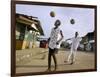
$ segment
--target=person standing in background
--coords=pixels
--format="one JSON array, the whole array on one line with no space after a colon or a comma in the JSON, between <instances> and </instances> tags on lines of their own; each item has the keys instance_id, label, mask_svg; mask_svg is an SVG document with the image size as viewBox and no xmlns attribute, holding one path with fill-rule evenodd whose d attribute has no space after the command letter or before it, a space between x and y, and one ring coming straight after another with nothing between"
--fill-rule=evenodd
<instances>
[{"instance_id":1,"label":"person standing in background","mask_svg":"<svg viewBox=\"0 0 100 77\"><path fill-rule=\"evenodd\" d=\"M71 40L72 41L70 53L68 57L67 61L66 60L63 62L67 63L65 62L71 62L69 63L72 64L75 62L75 54L80 43L80 41L83 39L80 37L78 37L78 32L75 32L75 37L71 38L72 39L68 39L66 40Z\"/></svg>"}]
</instances>

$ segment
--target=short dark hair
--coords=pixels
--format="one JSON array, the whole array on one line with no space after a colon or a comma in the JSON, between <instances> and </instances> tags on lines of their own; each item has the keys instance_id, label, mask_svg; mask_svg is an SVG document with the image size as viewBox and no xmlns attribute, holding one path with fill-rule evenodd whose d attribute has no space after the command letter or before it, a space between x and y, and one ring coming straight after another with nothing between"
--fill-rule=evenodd
<instances>
[{"instance_id":1,"label":"short dark hair","mask_svg":"<svg viewBox=\"0 0 100 77\"><path fill-rule=\"evenodd\" d=\"M61 23L61 21L60 20L56 20L55 22L56 23L54 24L59 26Z\"/></svg>"},{"instance_id":2,"label":"short dark hair","mask_svg":"<svg viewBox=\"0 0 100 77\"><path fill-rule=\"evenodd\" d=\"M80 33L76 32L74 33L78 35Z\"/></svg>"}]
</instances>

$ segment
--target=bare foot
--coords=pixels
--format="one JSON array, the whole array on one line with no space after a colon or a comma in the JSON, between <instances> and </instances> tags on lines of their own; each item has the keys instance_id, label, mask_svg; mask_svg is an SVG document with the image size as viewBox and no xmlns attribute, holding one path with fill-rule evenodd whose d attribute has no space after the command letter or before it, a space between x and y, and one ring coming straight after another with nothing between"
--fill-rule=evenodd
<instances>
[{"instance_id":1,"label":"bare foot","mask_svg":"<svg viewBox=\"0 0 100 77\"><path fill-rule=\"evenodd\" d=\"M75 63L73 62L72 62L68 64L70 64L71 65Z\"/></svg>"},{"instance_id":2,"label":"bare foot","mask_svg":"<svg viewBox=\"0 0 100 77\"><path fill-rule=\"evenodd\" d=\"M51 70L52 69L48 69L44 72L50 72Z\"/></svg>"},{"instance_id":3,"label":"bare foot","mask_svg":"<svg viewBox=\"0 0 100 77\"><path fill-rule=\"evenodd\" d=\"M56 71L57 69L57 67L55 67L53 71Z\"/></svg>"}]
</instances>

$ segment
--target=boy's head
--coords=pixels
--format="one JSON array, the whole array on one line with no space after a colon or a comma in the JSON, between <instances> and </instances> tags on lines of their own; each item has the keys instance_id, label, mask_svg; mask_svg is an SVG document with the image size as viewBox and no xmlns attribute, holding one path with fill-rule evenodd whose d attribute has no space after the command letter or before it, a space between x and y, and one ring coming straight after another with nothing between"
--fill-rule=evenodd
<instances>
[{"instance_id":1,"label":"boy's head","mask_svg":"<svg viewBox=\"0 0 100 77\"><path fill-rule=\"evenodd\" d=\"M60 26L61 23L60 20L56 20L54 25L57 27Z\"/></svg>"},{"instance_id":2,"label":"boy's head","mask_svg":"<svg viewBox=\"0 0 100 77\"><path fill-rule=\"evenodd\" d=\"M75 32L75 36L78 36L78 32Z\"/></svg>"}]
</instances>

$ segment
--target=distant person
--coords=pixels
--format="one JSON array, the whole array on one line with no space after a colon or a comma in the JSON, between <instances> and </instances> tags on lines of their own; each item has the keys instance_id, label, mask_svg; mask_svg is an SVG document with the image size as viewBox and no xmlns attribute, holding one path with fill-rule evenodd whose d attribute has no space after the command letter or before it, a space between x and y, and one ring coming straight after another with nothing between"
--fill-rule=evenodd
<instances>
[{"instance_id":1,"label":"distant person","mask_svg":"<svg viewBox=\"0 0 100 77\"><path fill-rule=\"evenodd\" d=\"M60 20L56 20L54 26L56 27L52 28L51 32L50 37L48 40L49 44L48 46L49 46L48 61L48 67L47 71L51 71L51 58L52 56L55 64L55 69L54 70L58 69L57 68L57 64L56 55L55 55L58 51L57 47L60 43L63 38L63 36L62 32L59 27L61 24ZM61 38L58 37L59 33L61 36Z\"/></svg>"},{"instance_id":2,"label":"distant person","mask_svg":"<svg viewBox=\"0 0 100 77\"><path fill-rule=\"evenodd\" d=\"M70 54L69 55L67 61L65 60L64 62L66 63L67 62L71 64L73 64L75 61L75 54L80 43L80 41L83 39L80 37L78 37L78 32L75 32L75 37L71 38L72 39L68 39L66 40L71 40L72 41Z\"/></svg>"}]
</instances>

